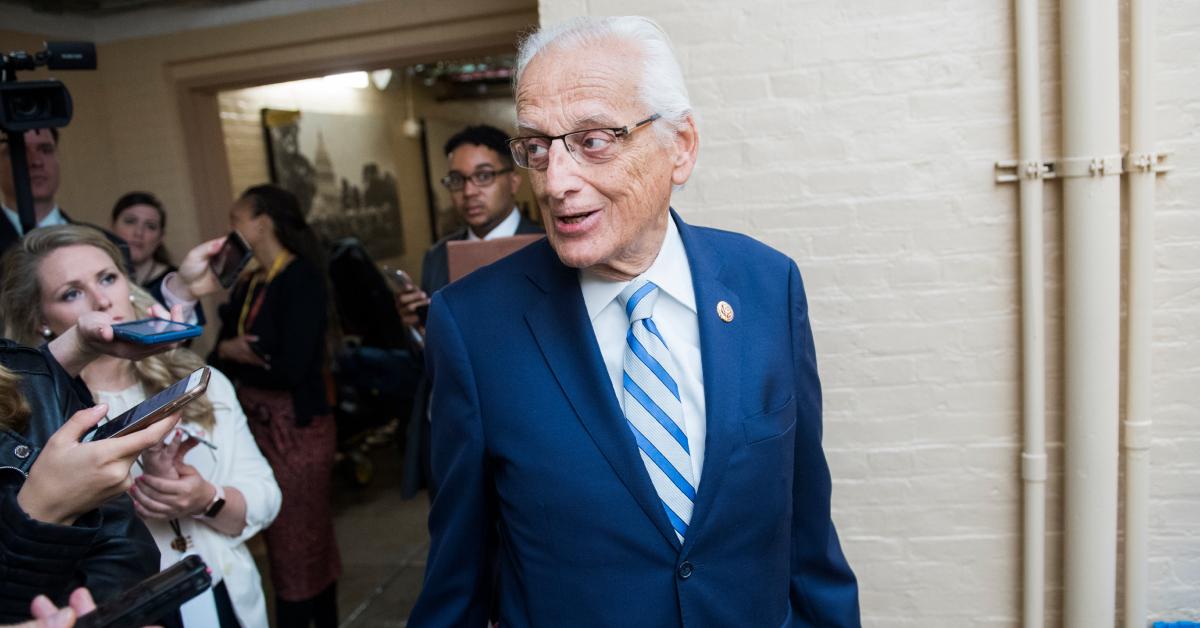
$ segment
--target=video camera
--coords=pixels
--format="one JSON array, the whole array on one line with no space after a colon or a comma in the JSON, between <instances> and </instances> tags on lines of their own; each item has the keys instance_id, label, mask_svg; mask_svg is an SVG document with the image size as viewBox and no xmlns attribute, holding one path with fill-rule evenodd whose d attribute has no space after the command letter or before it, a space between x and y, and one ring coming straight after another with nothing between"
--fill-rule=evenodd
<instances>
[{"instance_id":1,"label":"video camera","mask_svg":"<svg viewBox=\"0 0 1200 628\"><path fill-rule=\"evenodd\" d=\"M32 230L36 225L28 173L24 132L35 129L58 128L68 125L73 113L72 101L66 86L56 80L17 82L16 72L31 70L43 65L52 70L91 70L97 68L95 46L89 42L47 42L43 51L33 54L21 50L0 55L0 130L5 136L11 161L19 215L24 233Z\"/></svg>"}]
</instances>

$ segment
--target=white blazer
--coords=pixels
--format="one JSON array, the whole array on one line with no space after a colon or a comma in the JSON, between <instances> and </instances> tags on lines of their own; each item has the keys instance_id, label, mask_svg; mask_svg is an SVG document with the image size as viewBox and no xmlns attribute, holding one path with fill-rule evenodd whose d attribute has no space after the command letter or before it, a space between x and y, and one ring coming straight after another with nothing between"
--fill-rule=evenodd
<instances>
[{"instance_id":1,"label":"white blazer","mask_svg":"<svg viewBox=\"0 0 1200 628\"><path fill-rule=\"evenodd\" d=\"M260 576L245 541L273 522L280 509L281 493L270 467L255 443L231 382L218 369L212 368L206 395L214 406L215 422L211 431L194 424L185 424L187 429L216 445L216 452L201 444L187 453L183 461L197 469L204 478L216 485L236 488L244 495L246 504L246 526L239 536L231 537L191 518L179 519L181 532L193 542L187 553L198 553L212 570L213 584L224 581L236 613L244 628L268 627L266 607ZM175 535L167 521L145 520L161 554L161 567L165 568L181 560L184 555L170 546ZM115 416L145 399L141 384L115 393L93 391L97 403L108 403L110 416ZM135 464L132 472L135 478L142 473L140 466Z\"/></svg>"}]
</instances>

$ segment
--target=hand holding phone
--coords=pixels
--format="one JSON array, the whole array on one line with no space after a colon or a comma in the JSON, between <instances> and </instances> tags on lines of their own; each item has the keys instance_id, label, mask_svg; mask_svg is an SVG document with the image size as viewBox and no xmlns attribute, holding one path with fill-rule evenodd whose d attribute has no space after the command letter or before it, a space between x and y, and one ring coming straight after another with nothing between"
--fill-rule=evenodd
<instances>
[{"instance_id":1,"label":"hand holding phone","mask_svg":"<svg viewBox=\"0 0 1200 628\"><path fill-rule=\"evenodd\" d=\"M257 335L246 334L223 340L217 344L217 353L220 358L244 364L255 366L270 370L270 355L265 353L259 344Z\"/></svg>"},{"instance_id":2,"label":"hand holding phone","mask_svg":"<svg viewBox=\"0 0 1200 628\"><path fill-rule=\"evenodd\" d=\"M107 312L91 311L80 315L75 325L68 329L48 343L47 347L54 358L71 376L76 376L99 355L105 355L132 360L138 360L175 347L171 344L144 344L127 341L114 333L112 317ZM182 316L178 305L174 312L168 313L159 306L151 307L153 315L158 316L168 315L177 320Z\"/></svg>"},{"instance_id":3,"label":"hand holding phone","mask_svg":"<svg viewBox=\"0 0 1200 628\"><path fill-rule=\"evenodd\" d=\"M130 485L129 469L142 451L161 442L167 432L175 426L176 420L163 420L145 430L124 437L89 443L79 442L106 414L108 407L102 404L76 413L49 438L31 467L17 495L18 505L33 519L47 523L70 525L80 516L128 489Z\"/></svg>"},{"instance_id":4,"label":"hand holding phone","mask_svg":"<svg viewBox=\"0 0 1200 628\"><path fill-rule=\"evenodd\" d=\"M211 587L211 572L198 555L189 555L174 565L143 581L92 611L81 616L75 624L75 628L119 628L144 625L158 620Z\"/></svg>"},{"instance_id":5,"label":"hand holding phone","mask_svg":"<svg viewBox=\"0 0 1200 628\"><path fill-rule=\"evenodd\" d=\"M426 324L429 305L429 296L419 289L406 272L400 269L391 269L385 265L384 273L399 290L396 296L396 306L404 323L412 327L418 326L422 327Z\"/></svg>"},{"instance_id":6,"label":"hand holding phone","mask_svg":"<svg viewBox=\"0 0 1200 628\"><path fill-rule=\"evenodd\" d=\"M70 594L67 605L60 609L44 594L38 595L33 599L30 606L31 614L35 621L15 625L7 628L39 628L43 626L73 626L75 618L95 610L96 605L89 590L85 587L79 587Z\"/></svg>"},{"instance_id":7,"label":"hand holding phone","mask_svg":"<svg viewBox=\"0 0 1200 628\"><path fill-rule=\"evenodd\" d=\"M84 435L81 442L88 442L120 436L141 430L177 412L205 391L210 377L209 367L200 367L188 377L180 380L169 387Z\"/></svg>"},{"instance_id":8,"label":"hand holding phone","mask_svg":"<svg viewBox=\"0 0 1200 628\"><path fill-rule=\"evenodd\" d=\"M253 256L252 249L242 236L234 229L226 238L224 243L218 252L209 259L209 267L216 276L220 285L224 288L229 288L235 283L240 273Z\"/></svg>"}]
</instances>

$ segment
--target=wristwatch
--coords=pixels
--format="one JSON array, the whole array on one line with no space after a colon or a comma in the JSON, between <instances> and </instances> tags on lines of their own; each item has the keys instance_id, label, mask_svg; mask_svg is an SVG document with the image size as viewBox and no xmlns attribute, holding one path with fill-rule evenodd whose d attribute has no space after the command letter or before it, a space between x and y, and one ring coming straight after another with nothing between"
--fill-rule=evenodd
<instances>
[{"instance_id":1,"label":"wristwatch","mask_svg":"<svg viewBox=\"0 0 1200 628\"><path fill-rule=\"evenodd\" d=\"M203 513L195 516L195 518L212 518L216 517L225 505L226 502L223 487L219 485L215 485L215 493L213 498Z\"/></svg>"}]
</instances>

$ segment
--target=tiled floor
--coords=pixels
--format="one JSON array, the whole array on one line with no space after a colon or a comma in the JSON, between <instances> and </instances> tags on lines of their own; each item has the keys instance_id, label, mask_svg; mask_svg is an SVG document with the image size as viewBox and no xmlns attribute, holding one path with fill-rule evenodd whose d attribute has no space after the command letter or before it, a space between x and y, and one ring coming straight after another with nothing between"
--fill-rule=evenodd
<instances>
[{"instance_id":1,"label":"tiled floor","mask_svg":"<svg viewBox=\"0 0 1200 628\"><path fill-rule=\"evenodd\" d=\"M411 500L402 500L399 493L401 456L395 445L381 445L367 453L374 465L373 480L365 487L355 486L346 470L340 466L334 480L335 525L343 563L343 575L338 584L339 611L342 628L403 628L420 589L428 546L426 523L428 500L424 492ZM256 538L251 546L262 572L269 605L272 599L265 557L265 548Z\"/></svg>"}]
</instances>

